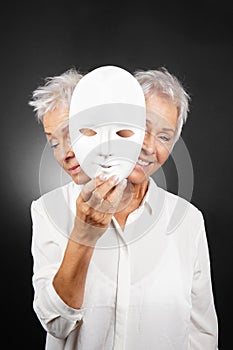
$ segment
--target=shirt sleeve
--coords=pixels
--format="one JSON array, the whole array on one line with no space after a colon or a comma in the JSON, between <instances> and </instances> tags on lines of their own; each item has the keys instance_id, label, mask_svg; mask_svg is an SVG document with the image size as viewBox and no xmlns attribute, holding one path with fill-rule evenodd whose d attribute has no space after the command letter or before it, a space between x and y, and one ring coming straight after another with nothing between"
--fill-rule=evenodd
<instances>
[{"instance_id":1,"label":"shirt sleeve","mask_svg":"<svg viewBox=\"0 0 233 350\"><path fill-rule=\"evenodd\" d=\"M33 308L44 329L56 338L65 339L69 334L73 330L77 327L82 318L84 309L74 309L65 304L65 303L57 294L52 284L53 278L59 268L63 255L64 248L58 238L60 234L51 223L43 207L42 201L38 200L32 202L31 207L32 229L32 239L31 250L33 258L33 275L32 280L34 291Z\"/></svg>"},{"instance_id":2,"label":"shirt sleeve","mask_svg":"<svg viewBox=\"0 0 233 350\"><path fill-rule=\"evenodd\" d=\"M201 224L197 238L196 243L197 252L195 262L191 295L192 301L191 319L190 340L190 350L199 350L203 349L208 350L218 350L218 325L212 289L211 275L209 251L203 216L201 213Z\"/></svg>"}]
</instances>

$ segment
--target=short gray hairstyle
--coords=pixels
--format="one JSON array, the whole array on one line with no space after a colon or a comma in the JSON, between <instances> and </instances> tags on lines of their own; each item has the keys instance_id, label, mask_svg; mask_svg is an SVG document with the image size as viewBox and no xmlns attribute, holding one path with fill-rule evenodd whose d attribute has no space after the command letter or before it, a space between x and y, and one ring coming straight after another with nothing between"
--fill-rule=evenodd
<instances>
[{"instance_id":1,"label":"short gray hairstyle","mask_svg":"<svg viewBox=\"0 0 233 350\"><path fill-rule=\"evenodd\" d=\"M60 75L52 77L48 77L44 79L45 83L43 86L39 86L32 94L32 98L28 104L33 107L33 110L36 114L38 122L43 122L43 117L46 113L51 112L57 107L61 105L65 106L69 108L73 91L77 84L83 76L82 74L78 72L75 68L71 68Z\"/></svg>"},{"instance_id":2,"label":"short gray hairstyle","mask_svg":"<svg viewBox=\"0 0 233 350\"><path fill-rule=\"evenodd\" d=\"M140 84L143 90L145 96L148 95L148 96L155 95L162 96L168 99L177 106L178 110L178 120L175 138L174 143L178 140L184 123L186 122L189 110L189 100L191 99L189 95L185 90L181 82L164 67L162 67L157 70L137 70L133 73L135 77Z\"/></svg>"}]
</instances>

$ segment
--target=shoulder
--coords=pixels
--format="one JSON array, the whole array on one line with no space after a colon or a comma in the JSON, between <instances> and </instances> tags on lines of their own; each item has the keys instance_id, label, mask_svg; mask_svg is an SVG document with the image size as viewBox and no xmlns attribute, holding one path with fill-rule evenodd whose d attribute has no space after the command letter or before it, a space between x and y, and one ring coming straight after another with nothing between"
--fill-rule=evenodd
<instances>
[{"instance_id":1,"label":"shoulder","mask_svg":"<svg viewBox=\"0 0 233 350\"><path fill-rule=\"evenodd\" d=\"M200 209L195 205L191 202L191 199L189 200L178 195L163 189L160 189L166 193L166 197L167 203L169 209L172 210L178 205L188 210L192 215L196 215L198 216L202 215L202 213Z\"/></svg>"},{"instance_id":2,"label":"shoulder","mask_svg":"<svg viewBox=\"0 0 233 350\"><path fill-rule=\"evenodd\" d=\"M62 186L56 188L42 195L38 198L32 201L31 204L31 210L35 209L40 211L44 208L52 207L56 207L59 204L60 207L63 203L69 203L75 200L76 200L77 197L81 190L81 186L77 185L72 181Z\"/></svg>"},{"instance_id":3,"label":"shoulder","mask_svg":"<svg viewBox=\"0 0 233 350\"><path fill-rule=\"evenodd\" d=\"M189 200L186 199L163 188L156 185L157 191L164 202L164 207L169 223L168 227L168 231L170 232L178 228L185 227L190 229L192 227L196 229L200 227L203 222L203 214L201 210Z\"/></svg>"},{"instance_id":4,"label":"shoulder","mask_svg":"<svg viewBox=\"0 0 233 350\"><path fill-rule=\"evenodd\" d=\"M40 232L42 227L44 227L46 231L50 228L50 231L55 233L59 232L66 237L71 232L73 223L75 217L76 209L76 200L81 190L81 186L77 185L73 182L69 182L68 184L64 185L44 194L38 199L33 201L31 205L31 215L34 228L34 232L40 225Z\"/></svg>"}]
</instances>

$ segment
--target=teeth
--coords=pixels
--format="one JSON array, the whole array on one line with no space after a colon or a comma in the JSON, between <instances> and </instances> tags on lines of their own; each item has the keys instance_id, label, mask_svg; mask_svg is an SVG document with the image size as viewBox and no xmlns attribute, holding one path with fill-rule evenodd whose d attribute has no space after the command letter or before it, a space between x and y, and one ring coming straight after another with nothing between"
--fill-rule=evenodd
<instances>
[{"instance_id":1,"label":"teeth","mask_svg":"<svg viewBox=\"0 0 233 350\"><path fill-rule=\"evenodd\" d=\"M146 166L149 165L149 162L142 161L141 159L138 159L137 163L142 166Z\"/></svg>"}]
</instances>

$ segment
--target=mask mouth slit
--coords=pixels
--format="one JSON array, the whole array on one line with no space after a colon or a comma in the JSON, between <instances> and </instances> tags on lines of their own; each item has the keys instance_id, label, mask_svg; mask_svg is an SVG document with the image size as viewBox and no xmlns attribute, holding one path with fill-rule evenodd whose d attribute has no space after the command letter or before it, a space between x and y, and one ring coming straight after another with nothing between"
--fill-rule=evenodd
<instances>
[{"instance_id":1,"label":"mask mouth slit","mask_svg":"<svg viewBox=\"0 0 233 350\"><path fill-rule=\"evenodd\" d=\"M111 166L109 165L101 165L102 168L111 168Z\"/></svg>"}]
</instances>

